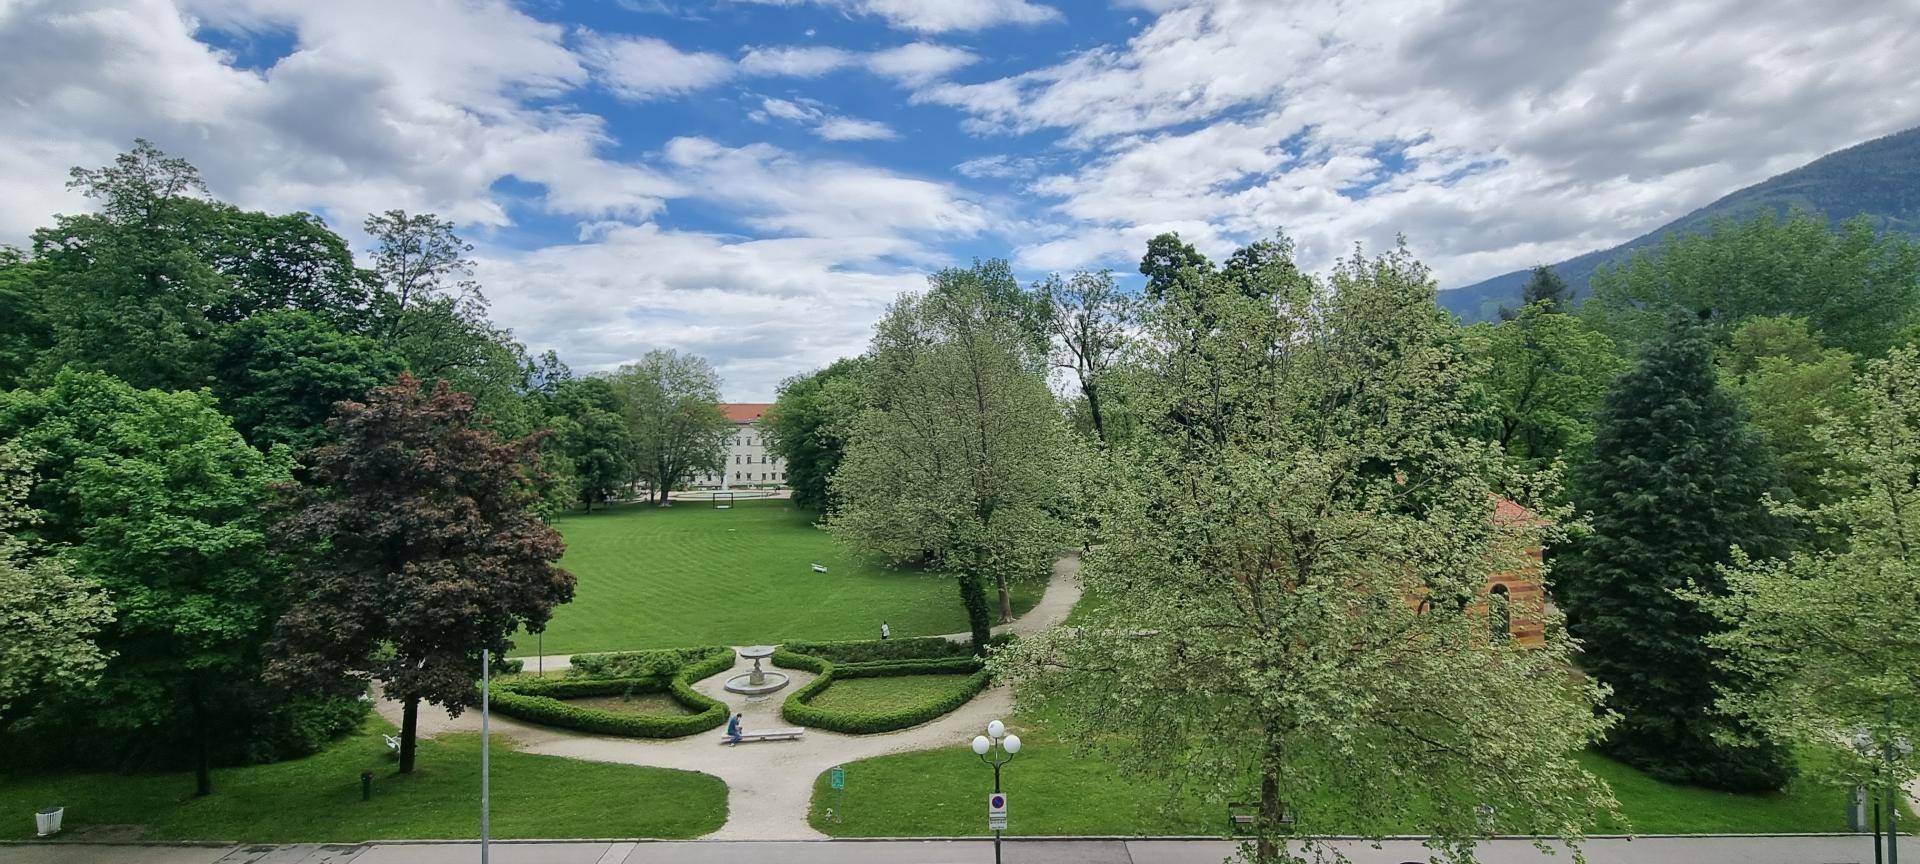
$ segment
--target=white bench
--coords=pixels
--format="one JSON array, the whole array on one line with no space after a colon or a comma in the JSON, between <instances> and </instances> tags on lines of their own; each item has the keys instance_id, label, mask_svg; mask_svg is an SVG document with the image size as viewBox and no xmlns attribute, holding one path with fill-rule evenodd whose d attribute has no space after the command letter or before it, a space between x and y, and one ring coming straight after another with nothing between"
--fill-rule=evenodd
<instances>
[{"instance_id":1,"label":"white bench","mask_svg":"<svg viewBox=\"0 0 1920 864\"><path fill-rule=\"evenodd\" d=\"M401 749L401 741L398 737L391 735L383 734L382 736L386 745L392 754L398 755Z\"/></svg>"},{"instance_id":2,"label":"white bench","mask_svg":"<svg viewBox=\"0 0 1920 864\"><path fill-rule=\"evenodd\" d=\"M811 570L815 573L828 573L828 567L816 563L811 565Z\"/></svg>"},{"instance_id":3,"label":"white bench","mask_svg":"<svg viewBox=\"0 0 1920 864\"><path fill-rule=\"evenodd\" d=\"M781 728L757 732L747 732L742 734L739 739L740 743L760 741L800 740L806 731L802 728ZM723 734L720 739L721 744L732 743L734 739L730 736Z\"/></svg>"}]
</instances>

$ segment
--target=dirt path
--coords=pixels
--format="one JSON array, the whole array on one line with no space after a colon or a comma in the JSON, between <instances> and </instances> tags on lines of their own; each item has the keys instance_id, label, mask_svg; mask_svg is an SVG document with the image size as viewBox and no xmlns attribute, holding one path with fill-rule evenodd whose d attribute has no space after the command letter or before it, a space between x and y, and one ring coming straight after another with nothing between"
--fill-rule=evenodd
<instances>
[{"instance_id":1,"label":"dirt path","mask_svg":"<svg viewBox=\"0 0 1920 864\"><path fill-rule=\"evenodd\" d=\"M492 720L493 733L514 739L524 751L590 760L700 771L719 777L729 786L729 819L711 838L781 840L821 838L806 821L815 777L833 766L885 754L933 748L967 741L990 721L1013 713L1012 689L1002 686L987 690L957 710L925 724L891 733L855 736L809 729L802 740L721 746L719 730L665 741L596 736L520 723L504 717ZM1059 559L1043 597L1027 614L995 632L1037 633L1063 622L1080 596L1077 555ZM723 690L721 682L750 668L750 663L736 659L733 668L695 683L695 688L743 713L747 730L790 726L778 716L784 696L813 679L811 672L782 670L793 678L788 688L758 702ZM453 719L431 706L423 706L419 722L420 733L427 738L445 731L478 731L479 715L471 711ZM382 715L398 723L400 705L384 698L377 707ZM548 673L568 668L568 656L543 657Z\"/></svg>"}]
</instances>

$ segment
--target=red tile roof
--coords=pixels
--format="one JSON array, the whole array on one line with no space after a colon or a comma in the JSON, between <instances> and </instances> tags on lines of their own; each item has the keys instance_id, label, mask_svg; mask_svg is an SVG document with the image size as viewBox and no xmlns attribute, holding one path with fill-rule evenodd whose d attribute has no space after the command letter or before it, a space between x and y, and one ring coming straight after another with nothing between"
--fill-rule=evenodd
<instances>
[{"instance_id":1,"label":"red tile roof","mask_svg":"<svg viewBox=\"0 0 1920 864\"><path fill-rule=\"evenodd\" d=\"M742 424L755 422L759 420L772 403L721 403L721 407L727 419L733 422Z\"/></svg>"}]
</instances>

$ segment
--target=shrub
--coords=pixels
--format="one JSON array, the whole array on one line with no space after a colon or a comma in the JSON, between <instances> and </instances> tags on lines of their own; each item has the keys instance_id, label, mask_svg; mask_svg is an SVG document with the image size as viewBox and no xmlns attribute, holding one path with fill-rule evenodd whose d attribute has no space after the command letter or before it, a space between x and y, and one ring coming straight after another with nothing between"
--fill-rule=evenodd
<instances>
[{"instance_id":1,"label":"shrub","mask_svg":"<svg viewBox=\"0 0 1920 864\"><path fill-rule=\"evenodd\" d=\"M549 680L517 681L490 691L492 709L502 714L531 722L594 733L646 738L674 738L715 728L725 721L726 706L695 691L680 678L645 677L641 678L573 678ZM664 690L696 713L682 716L627 714L567 704L560 700L574 697L660 692Z\"/></svg>"},{"instance_id":2,"label":"shrub","mask_svg":"<svg viewBox=\"0 0 1920 864\"><path fill-rule=\"evenodd\" d=\"M815 656L790 652L775 654L775 663L790 668L805 668L819 673L817 678L797 690L783 703L782 715L789 723L850 734L867 734L897 730L927 722L954 710L969 701L990 683L991 675L979 660L970 656L836 664ZM950 694L920 705L890 711L865 712L825 709L810 704L811 700L830 687L835 680L844 679L956 673L972 673L963 687Z\"/></svg>"},{"instance_id":3,"label":"shrub","mask_svg":"<svg viewBox=\"0 0 1920 864\"><path fill-rule=\"evenodd\" d=\"M836 663L853 663L898 660L971 657L970 643L957 642L938 636L882 640L867 640L816 642L790 642L780 646L785 652L815 656ZM999 647L1008 644L1014 637L1004 634L991 639L990 646Z\"/></svg>"},{"instance_id":4,"label":"shrub","mask_svg":"<svg viewBox=\"0 0 1920 864\"><path fill-rule=\"evenodd\" d=\"M570 676L604 677L608 678L665 677L684 674L692 680L699 680L731 666L733 661L732 650L721 645L691 648L658 649L627 652L612 652L576 655L572 658ZM719 667L699 675L700 670L716 662Z\"/></svg>"},{"instance_id":5,"label":"shrub","mask_svg":"<svg viewBox=\"0 0 1920 864\"><path fill-rule=\"evenodd\" d=\"M689 682L717 674L733 665L733 652L725 646L580 655L575 657L567 678L515 678L497 684L491 691L491 705L502 714L538 723L596 733L648 738L681 737L714 728L724 723L728 712L725 704L695 690ZM696 714L681 716L626 714L572 705L560 701L568 698L665 692Z\"/></svg>"}]
</instances>

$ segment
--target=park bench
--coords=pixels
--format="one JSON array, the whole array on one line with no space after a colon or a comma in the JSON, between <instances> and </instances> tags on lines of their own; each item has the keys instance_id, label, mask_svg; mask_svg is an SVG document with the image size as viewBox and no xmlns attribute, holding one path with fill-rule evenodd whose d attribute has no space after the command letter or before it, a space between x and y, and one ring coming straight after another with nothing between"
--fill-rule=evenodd
<instances>
[{"instance_id":1,"label":"park bench","mask_svg":"<svg viewBox=\"0 0 1920 864\"><path fill-rule=\"evenodd\" d=\"M1228 804L1230 833L1234 835L1244 835L1252 833L1258 820L1259 807L1258 803L1242 802ZM1290 832L1295 820L1291 809L1283 806L1276 827L1279 832Z\"/></svg>"},{"instance_id":2,"label":"park bench","mask_svg":"<svg viewBox=\"0 0 1920 864\"><path fill-rule=\"evenodd\" d=\"M740 743L746 743L760 741L793 740L800 740L805 730L801 728L782 728L756 732L748 732L740 735ZM732 737L723 734L720 739L721 744L732 742Z\"/></svg>"},{"instance_id":3,"label":"park bench","mask_svg":"<svg viewBox=\"0 0 1920 864\"><path fill-rule=\"evenodd\" d=\"M816 563L811 565L811 570L816 573L828 573L828 567Z\"/></svg>"},{"instance_id":4,"label":"park bench","mask_svg":"<svg viewBox=\"0 0 1920 864\"><path fill-rule=\"evenodd\" d=\"M387 747L392 755L396 756L400 753L401 747L401 742L399 738L393 735L383 734L382 736Z\"/></svg>"}]
</instances>

